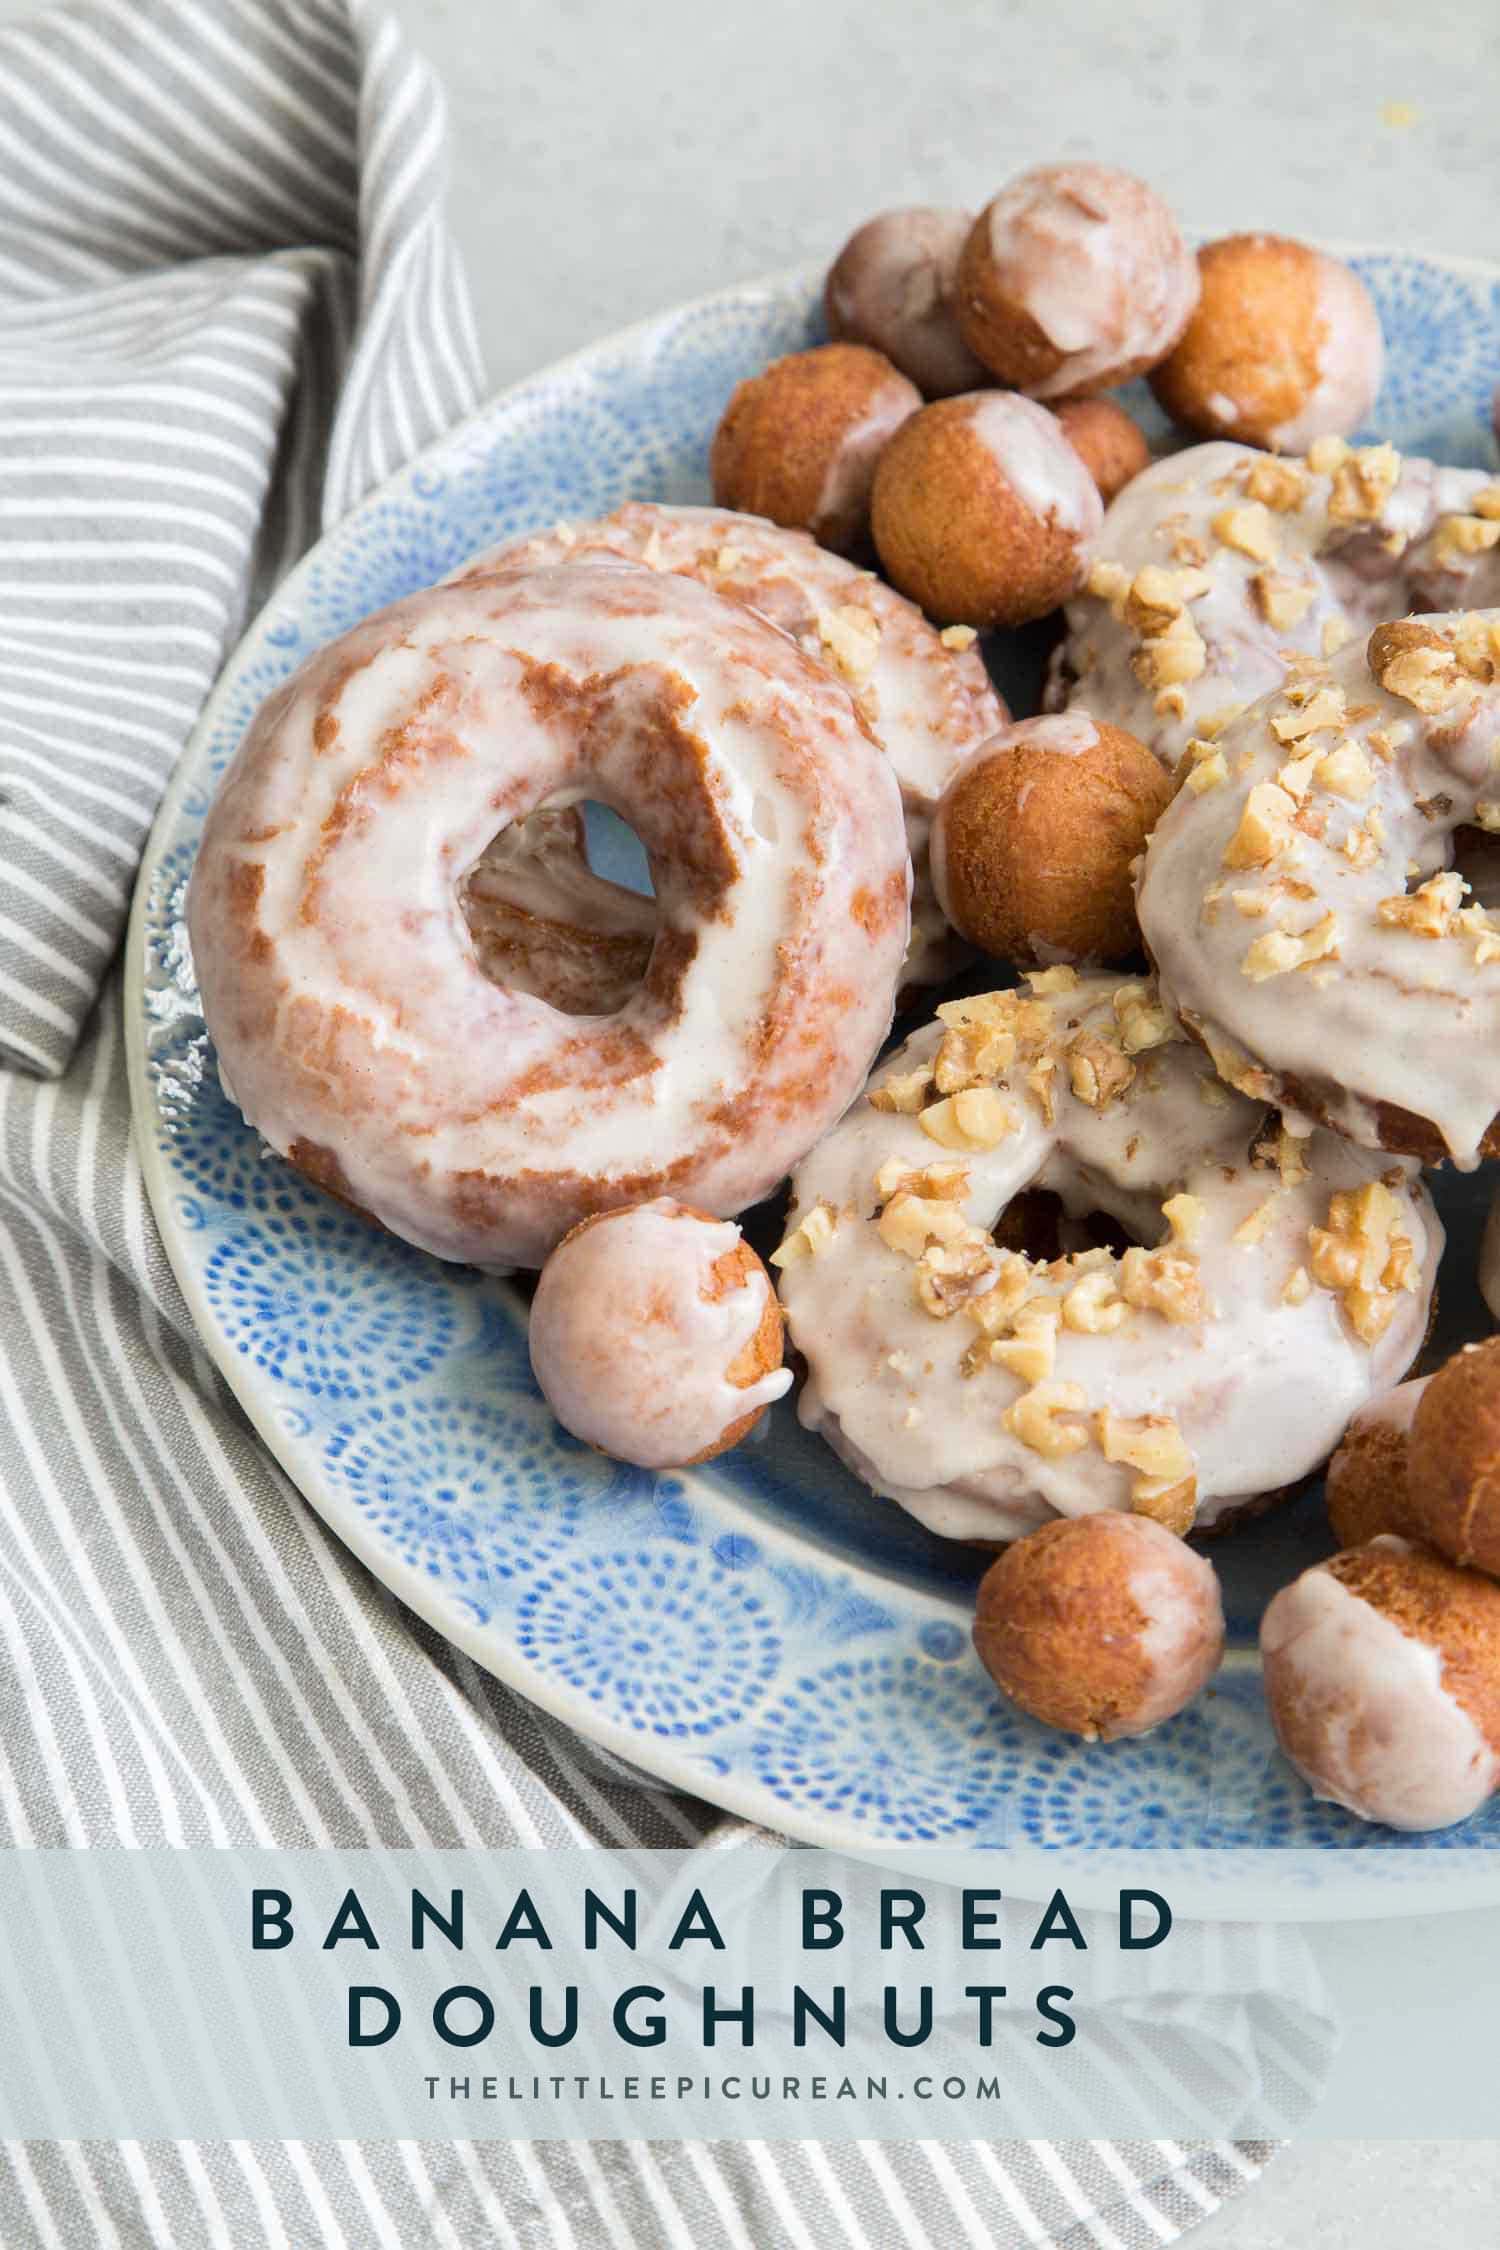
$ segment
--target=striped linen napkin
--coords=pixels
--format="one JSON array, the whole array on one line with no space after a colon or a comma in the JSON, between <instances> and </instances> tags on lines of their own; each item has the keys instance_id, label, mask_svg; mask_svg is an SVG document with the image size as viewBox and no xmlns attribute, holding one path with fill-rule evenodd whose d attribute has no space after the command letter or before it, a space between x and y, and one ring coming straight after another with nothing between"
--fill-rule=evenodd
<instances>
[{"instance_id":1,"label":"striped linen napkin","mask_svg":"<svg viewBox=\"0 0 1500 2250\"><path fill-rule=\"evenodd\" d=\"M260 1448L199 1346L153 1229L130 1136L116 952L140 847L169 769L249 604L320 528L475 400L480 375L462 280L441 217L444 124L438 91L384 15L356 0L95 0L0 36L0 1153L0 1291L7 1331L0 1381L0 1839L6 1846L732 1844L750 1834L704 1806L634 1786L412 1619L323 1531ZM701 2250L880 2244L1142 2246L1169 2242L1257 2175L1270 2145L675 2145L10 2143L0 2166L0 2238L6 2245L343 2246L682 2244Z\"/></svg>"}]
</instances>

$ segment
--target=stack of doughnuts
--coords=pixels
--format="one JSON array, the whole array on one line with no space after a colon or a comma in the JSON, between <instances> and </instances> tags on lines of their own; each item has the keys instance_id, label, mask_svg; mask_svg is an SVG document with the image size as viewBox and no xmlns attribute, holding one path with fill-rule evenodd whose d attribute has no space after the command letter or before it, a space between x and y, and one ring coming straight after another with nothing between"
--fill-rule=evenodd
<instances>
[{"instance_id":1,"label":"stack of doughnuts","mask_svg":"<svg viewBox=\"0 0 1500 2250\"><path fill-rule=\"evenodd\" d=\"M828 341L749 376L728 399L710 452L714 507L632 500L598 521L545 527L485 552L316 653L255 717L209 814L189 899L193 960L226 1088L267 1142L314 1183L436 1257L535 1272L532 1365L559 1419L585 1442L653 1470L709 1461L744 1438L801 1373L797 1410L884 1505L991 1557L977 1599L975 1647L1005 1696L1050 1726L1107 1741L1169 1721L1211 1678L1225 1639L1215 1568L1196 1542L1252 1520L1327 1465L1336 1556L1278 1594L1264 1621L1268 1704L1287 1753L1314 1787L1364 1817L1416 1827L1464 1818L1500 1784L1500 1343L1417 1377L1445 1240L1422 1167L1500 1155L1500 479L1357 441L1380 384L1380 322L1358 276L1321 250L1259 234L1188 249L1166 204L1131 175L1083 162L1035 167L974 212L905 208L863 223L827 276ZM1044 710L1013 718L991 683L981 638L1055 620ZM597 873L582 808L595 801L632 825L650 864L651 896ZM1111 388L1142 374L1190 443L1157 459ZM781 1243L763 1265L736 1222L791 1178ZM1500 1321L1500 1201L1480 1275ZM929 1015L881 1055L899 1008Z\"/></svg>"}]
</instances>

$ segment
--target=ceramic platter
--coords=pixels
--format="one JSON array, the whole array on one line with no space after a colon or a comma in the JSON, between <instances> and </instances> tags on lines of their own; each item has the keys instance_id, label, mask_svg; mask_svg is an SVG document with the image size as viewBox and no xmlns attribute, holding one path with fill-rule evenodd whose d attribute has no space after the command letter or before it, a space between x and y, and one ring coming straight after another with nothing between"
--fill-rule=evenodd
<instances>
[{"instance_id":1,"label":"ceramic platter","mask_svg":"<svg viewBox=\"0 0 1500 2250\"><path fill-rule=\"evenodd\" d=\"M657 1476L618 1466L574 1444L556 1426L529 1376L523 1297L510 1286L410 1251L325 1199L267 1151L221 1094L186 945L183 898L214 787L259 701L319 644L503 535L600 513L629 498L706 499L708 440L735 380L819 335L815 276L803 273L734 290L650 321L502 394L332 531L276 595L229 665L164 803L140 880L128 960L133 1101L147 1183L173 1264L208 1347L269 1447L328 1525L401 1600L522 1694L651 1777L811 1842L897 1854L917 1844L1047 1846L1107 1853L1148 1844L1314 1846L1371 1864L1395 1840L1315 1801L1277 1755L1263 1708L1254 1630L1268 1592L1328 1548L1312 1495L1221 1545L1232 1651L1213 1693L1144 1741L1087 1748L1035 1725L1000 1701L972 1655L968 1626L982 1558L939 1542L857 1484L784 1401L756 1439L707 1469ZM1355 252L1388 336L1388 380L1372 427L1404 448L1467 464L1493 463L1489 394L1500 367L1500 269L1384 252ZM1439 1183L1453 1242L1444 1274L1444 1326L1455 1338L1484 1328L1473 1280L1478 1183ZM1472 1824L1426 1840L1432 1876L1451 1844L1500 1844L1500 1799Z\"/></svg>"}]
</instances>

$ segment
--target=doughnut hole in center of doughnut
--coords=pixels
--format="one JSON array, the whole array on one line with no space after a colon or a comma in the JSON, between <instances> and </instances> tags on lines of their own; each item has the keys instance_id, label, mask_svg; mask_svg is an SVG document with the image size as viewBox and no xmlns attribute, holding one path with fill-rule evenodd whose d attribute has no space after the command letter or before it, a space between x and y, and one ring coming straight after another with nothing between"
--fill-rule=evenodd
<instances>
[{"instance_id":1,"label":"doughnut hole in center of doughnut","mask_svg":"<svg viewBox=\"0 0 1500 2250\"><path fill-rule=\"evenodd\" d=\"M459 902L482 970L495 984L530 994L569 1016L618 1014L645 980L658 930L658 909L647 854L635 829L610 807L591 800L572 805L545 804L501 829L460 883Z\"/></svg>"}]
</instances>

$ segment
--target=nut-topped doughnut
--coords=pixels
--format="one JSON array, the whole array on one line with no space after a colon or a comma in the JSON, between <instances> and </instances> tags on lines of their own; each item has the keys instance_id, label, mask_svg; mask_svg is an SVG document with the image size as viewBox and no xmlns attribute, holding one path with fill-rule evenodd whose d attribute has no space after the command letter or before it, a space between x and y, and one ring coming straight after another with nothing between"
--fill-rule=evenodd
<instances>
[{"instance_id":1,"label":"nut-topped doughnut","mask_svg":"<svg viewBox=\"0 0 1500 2250\"><path fill-rule=\"evenodd\" d=\"M1454 833L1465 823L1500 823L1500 611L1389 622L1325 662L1307 661L1204 751L1152 837L1138 889L1138 917L1169 1003L1213 1055L1222 1074L1248 1094L1325 1121L1363 1144L1471 1166L1500 1142L1500 917L1465 900L1464 880L1451 866Z\"/></svg>"},{"instance_id":2,"label":"nut-topped doughnut","mask_svg":"<svg viewBox=\"0 0 1500 2250\"><path fill-rule=\"evenodd\" d=\"M722 1216L762 1197L844 1109L886 1032L907 937L910 870L896 779L838 684L765 620L682 577L625 567L548 570L440 587L402 599L310 658L253 720L210 811L190 889L189 922L203 1005L228 1087L250 1123L312 1178L438 1256L490 1266L536 1265L571 1226L598 1211L670 1192ZM655 877L657 928L646 977L616 1015L575 1017L486 977L460 909L460 887L493 836L541 805L590 798L609 804L636 828Z\"/></svg>"},{"instance_id":3,"label":"nut-topped doughnut","mask_svg":"<svg viewBox=\"0 0 1500 2250\"><path fill-rule=\"evenodd\" d=\"M1130 482L1106 512L1083 586L1067 606L1068 638L1059 651L1048 702L1081 701L1092 714L1129 730L1174 768L1191 740L1212 740L1239 711L1279 684L1288 656L1322 656L1372 625L1412 607L1470 607L1500 600L1500 485L1479 471L1443 469L1382 444L1356 448L1332 437L1316 442L1305 459L1272 456L1232 442L1207 443L1157 461Z\"/></svg>"},{"instance_id":4,"label":"nut-topped doughnut","mask_svg":"<svg viewBox=\"0 0 1500 2250\"><path fill-rule=\"evenodd\" d=\"M976 219L960 258L957 287L959 322L965 342L997 377L1038 399L1056 400L1109 388L1155 365L1180 338L1199 297L1198 269L1166 203L1145 183L1130 173L1089 161L1038 166L1013 180Z\"/></svg>"},{"instance_id":5,"label":"nut-topped doughnut","mask_svg":"<svg viewBox=\"0 0 1500 2250\"><path fill-rule=\"evenodd\" d=\"M684 1467L714 1457L745 1437L767 1407L790 1388L792 1375L784 1366L781 1312L766 1269L732 1222L715 1220L665 1197L584 1220L553 1250L542 1270L531 1306L528 1335L533 1371L558 1419L571 1433L614 1457L650 1468Z\"/></svg>"},{"instance_id":6,"label":"nut-topped doughnut","mask_svg":"<svg viewBox=\"0 0 1500 2250\"><path fill-rule=\"evenodd\" d=\"M485 552L464 566L456 581L550 564L612 564L627 560L692 579L768 619L839 680L889 760L900 783L914 872L912 940L903 980L912 985L941 981L962 956L933 898L928 872L928 834L932 811L947 782L969 754L1006 721L1007 713L989 680L971 630L938 633L914 606L875 577L818 548L806 535L725 510L631 502L597 523L558 527Z\"/></svg>"},{"instance_id":7,"label":"nut-topped doughnut","mask_svg":"<svg viewBox=\"0 0 1500 2250\"><path fill-rule=\"evenodd\" d=\"M876 1071L865 1096L797 1169L787 1237L772 1259L793 1340L809 1365L799 1410L865 1480L945 1536L987 1543L1019 1537L1050 1518L1112 1507L1150 1514L1177 1531L1214 1528L1250 1499L1290 1484L1326 1460L1355 1408L1402 1377L1423 1336L1443 1231L1413 1165L1373 1157L1329 1133L1294 1139L1264 1107L1226 1089L1161 1005L1153 983L1057 969L1031 976L1027 988L950 1002ZM1058 1255L1002 1246L1014 1207L1038 1189L1061 1201Z\"/></svg>"}]
</instances>

